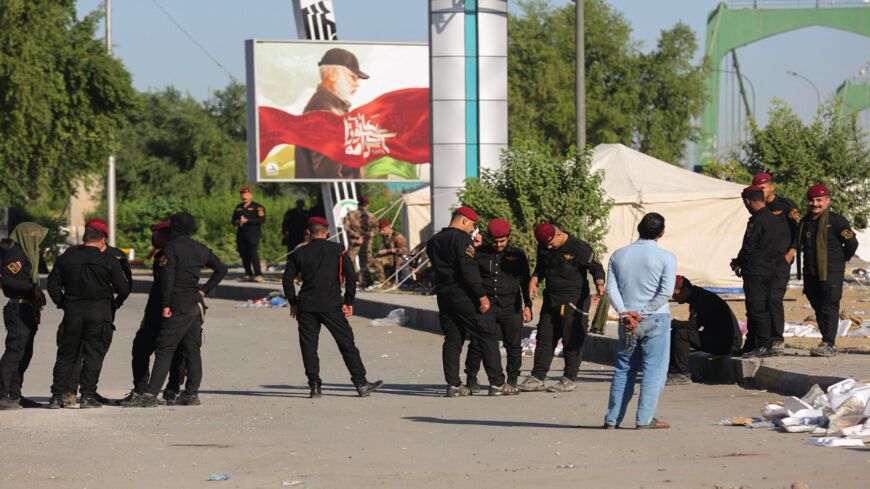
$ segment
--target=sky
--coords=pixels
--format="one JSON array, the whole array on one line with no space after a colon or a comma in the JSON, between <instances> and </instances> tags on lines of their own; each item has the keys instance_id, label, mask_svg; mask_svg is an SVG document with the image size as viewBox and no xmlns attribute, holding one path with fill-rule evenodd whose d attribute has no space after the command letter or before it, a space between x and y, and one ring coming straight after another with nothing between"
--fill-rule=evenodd
<instances>
[{"instance_id":1,"label":"sky","mask_svg":"<svg viewBox=\"0 0 870 489\"><path fill-rule=\"evenodd\" d=\"M199 99L206 99L212 91L226 86L232 76L241 81L245 80L244 39L297 39L291 0L155 0L221 64L221 68L180 31L152 0L113 0L112 5L112 37L115 55L121 59L133 75L134 86L140 90L158 90L171 85ZM737 51L742 73L750 80L755 89L756 114L763 125L772 99L777 98L791 105L804 120L810 120L817 110L817 96L810 83L785 73L791 70L811 79L825 100L845 80L857 77L861 65L870 62L870 38L814 26L754 43ZM428 42L428 0L334 0L338 33L340 40ZM623 13L633 28L633 38L641 42L646 50L654 48L660 32L683 21L695 32L699 43L696 59L702 58L707 15L718 3L714 0L610 0L610 4ZM723 92L720 125L733 128L719 131L724 147L739 130L729 113L738 101ZM79 15L102 8L102 0L77 0ZM868 128L869 111L864 111L861 118L864 126ZM554 5L566 5L570 0L549 0ZM731 69L724 61L719 69Z\"/></svg>"}]
</instances>

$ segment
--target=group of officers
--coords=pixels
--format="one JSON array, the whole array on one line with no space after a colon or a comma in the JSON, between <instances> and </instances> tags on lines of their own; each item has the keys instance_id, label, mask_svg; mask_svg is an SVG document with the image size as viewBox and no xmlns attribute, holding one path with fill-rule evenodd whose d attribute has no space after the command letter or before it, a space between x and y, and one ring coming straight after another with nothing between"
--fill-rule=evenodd
<instances>
[{"instance_id":1,"label":"group of officers","mask_svg":"<svg viewBox=\"0 0 870 489\"><path fill-rule=\"evenodd\" d=\"M537 225L533 232L538 245L534 270L523 250L510 245L511 225L502 218L488 222L486 243L476 229L479 218L473 209L464 205L453 212L449 225L428 241L425 249L434 271L439 317L444 337L442 357L447 397L468 396L481 390L477 376L482 362L491 396L514 395L522 391L569 392L575 390L592 296L589 278L597 296L605 296L605 271L590 245L548 222ZM802 256L803 288L815 313L823 341L811 351L811 356L836 356L835 338L846 263L859 245L846 219L830 210L831 197L826 186L817 183L807 190L807 213L802 215L791 201L777 196L770 174L762 173L741 194L750 216L742 246L730 267L744 280L748 325L745 344L733 312L723 299L678 275L672 298L691 307L688 320L673 320L668 384L689 384L688 357L691 348L715 354L760 357L780 353L783 348L783 300L793 260ZM206 295L225 277L228 268L206 246L191 239L195 220L184 211L152 226L154 282L132 350L133 390L120 404L127 407L156 407L161 389L165 404L196 405L202 373L201 348ZM102 363L111 343L114 317L130 292L132 276L124 253L106 244L108 229L104 221L93 219L87 223L82 246L72 246L58 258L48 278L48 297L65 312L57 334L58 349L49 408L72 407L80 390L79 408L94 408L106 403L96 392ZM289 255L282 282L292 317L298 321L300 347L312 399L322 395L318 350L320 328L324 325L334 338L360 397L381 388L383 381L369 381L349 323L358 283L353 259L372 256L362 236L377 224L383 237L396 239L397 234L368 214L367 200L360 198L360 208L347 232L356 246L349 249L328 240L329 222L319 216L306 218L306 238ZM48 231L32 222L16 226L2 263L2 288L9 301L4 310L7 333L5 353L0 361L0 410L36 404L21 397L21 385L33 351L33 341L46 300L38 281L39 246ZM523 323L531 322L540 285L546 284L537 329L533 369L521 380ZM565 360L561 378L548 386L546 379L560 339ZM248 198L237 211L240 225L266 215ZM382 248L383 256L404 251L404 239L399 244ZM501 337L507 354L506 376L502 366L497 338ZM466 339L465 384L460 377L460 359ZM205 285L199 285L201 269L210 268L212 273ZM303 282L298 295L294 283Z\"/></svg>"},{"instance_id":2,"label":"group of officers","mask_svg":"<svg viewBox=\"0 0 870 489\"><path fill-rule=\"evenodd\" d=\"M357 201L357 208L347 213L342 222L343 229L347 236L348 252L352 262L359 263L359 286L385 285L387 281L387 272L397 276L396 270L400 269L407 253L407 239L393 228L392 222L388 220L378 220L374 213L369 212L369 199L361 195ZM254 201L250 187L242 187L240 191L241 202L233 209L232 222L236 229L236 245L245 273L244 281L264 282L258 248L262 233L262 226L266 220L266 210L264 206ZM288 257L300 246L309 240L307 226L311 212L304 208L305 202L301 199L296 202L296 206L285 213L282 224L282 243L287 246ZM377 253L373 252L374 241L379 235L381 239L381 245Z\"/></svg>"}]
</instances>

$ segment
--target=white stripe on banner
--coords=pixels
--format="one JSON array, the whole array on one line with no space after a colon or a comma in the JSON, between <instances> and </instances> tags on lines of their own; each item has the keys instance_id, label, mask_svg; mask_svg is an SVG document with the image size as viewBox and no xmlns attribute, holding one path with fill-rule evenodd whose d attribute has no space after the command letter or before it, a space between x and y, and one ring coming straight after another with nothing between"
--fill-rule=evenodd
<instances>
[{"instance_id":1,"label":"white stripe on banner","mask_svg":"<svg viewBox=\"0 0 870 489\"><path fill-rule=\"evenodd\" d=\"M337 40L336 24L332 0L300 0L298 4L300 9L296 14L302 16L303 22L305 29L306 38L312 40Z\"/></svg>"}]
</instances>

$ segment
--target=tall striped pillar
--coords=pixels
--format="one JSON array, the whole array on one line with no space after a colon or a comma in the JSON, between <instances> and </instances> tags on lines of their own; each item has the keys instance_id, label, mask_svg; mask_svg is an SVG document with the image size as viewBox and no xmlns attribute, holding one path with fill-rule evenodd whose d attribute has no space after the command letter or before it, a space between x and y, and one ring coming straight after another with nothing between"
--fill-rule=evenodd
<instances>
[{"instance_id":1,"label":"tall striped pillar","mask_svg":"<svg viewBox=\"0 0 870 489\"><path fill-rule=\"evenodd\" d=\"M507 144L507 0L430 0L431 145L432 174L431 178L433 227L435 232L449 224L450 209L458 204L456 191L464 186L465 178L479 176L481 167L494 169L499 166L499 153Z\"/></svg>"}]
</instances>

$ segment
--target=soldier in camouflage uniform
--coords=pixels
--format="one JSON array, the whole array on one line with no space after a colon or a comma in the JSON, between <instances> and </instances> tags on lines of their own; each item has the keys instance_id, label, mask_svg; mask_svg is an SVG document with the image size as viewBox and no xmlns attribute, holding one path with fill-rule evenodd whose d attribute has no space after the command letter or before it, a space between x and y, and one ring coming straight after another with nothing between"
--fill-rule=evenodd
<instances>
[{"instance_id":1,"label":"soldier in camouflage uniform","mask_svg":"<svg viewBox=\"0 0 870 489\"><path fill-rule=\"evenodd\" d=\"M358 200L358 208L346 215L342 224L347 236L349 244L347 253L352 262L356 262L358 256L360 273L358 283L361 288L368 285L367 269L369 264L369 259L372 255L372 239L377 231L377 218L368 212L369 201L367 197L361 196Z\"/></svg>"},{"instance_id":2,"label":"soldier in camouflage uniform","mask_svg":"<svg viewBox=\"0 0 870 489\"><path fill-rule=\"evenodd\" d=\"M371 267L377 284L385 282L386 278L385 268L391 267L393 273L404 264L404 256L407 252L407 240L402 234L392 229L391 221L386 220L381 220L378 224L379 232L381 236L382 244L381 248L373 259Z\"/></svg>"}]
</instances>

